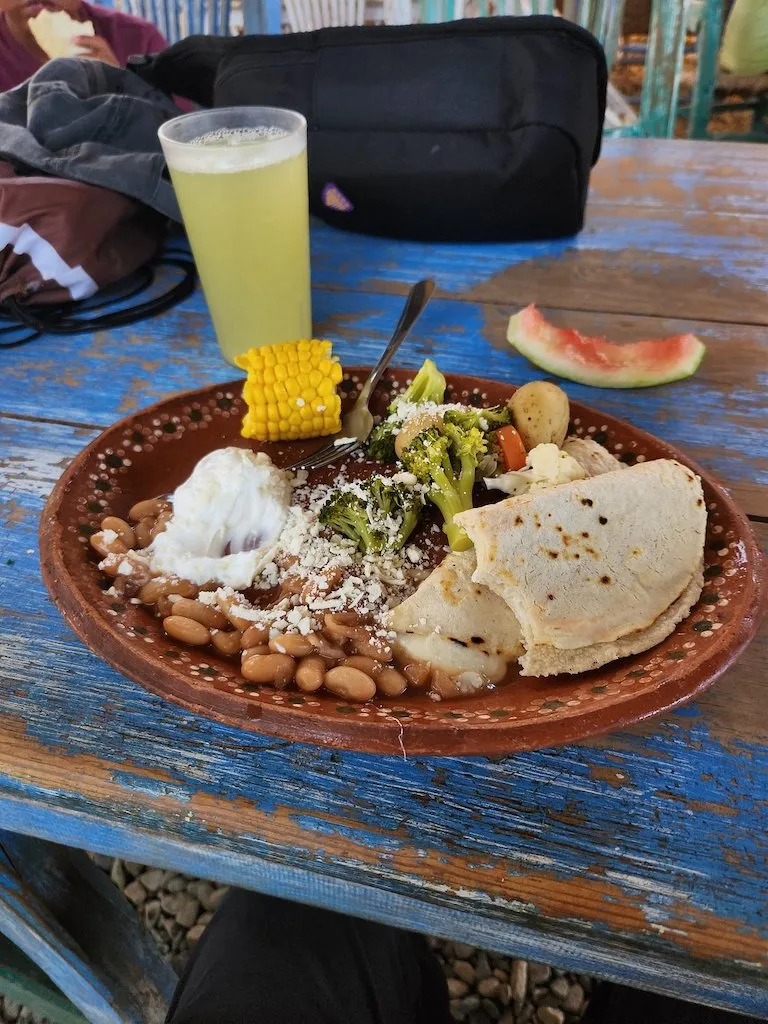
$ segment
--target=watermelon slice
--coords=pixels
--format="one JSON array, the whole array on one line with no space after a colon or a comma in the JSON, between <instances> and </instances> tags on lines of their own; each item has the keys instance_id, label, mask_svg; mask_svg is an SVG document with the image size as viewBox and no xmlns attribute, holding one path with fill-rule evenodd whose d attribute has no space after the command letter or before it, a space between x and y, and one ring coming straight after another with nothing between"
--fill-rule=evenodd
<instances>
[{"instance_id":1,"label":"watermelon slice","mask_svg":"<svg viewBox=\"0 0 768 1024\"><path fill-rule=\"evenodd\" d=\"M703 357L706 346L694 335L689 333L656 340L639 341L620 345L598 338L584 336L575 330L558 328L547 322L535 305L530 305L510 318L507 336L508 342L536 366L560 377L586 385L608 388L648 387L682 379L694 374Z\"/></svg>"}]
</instances>

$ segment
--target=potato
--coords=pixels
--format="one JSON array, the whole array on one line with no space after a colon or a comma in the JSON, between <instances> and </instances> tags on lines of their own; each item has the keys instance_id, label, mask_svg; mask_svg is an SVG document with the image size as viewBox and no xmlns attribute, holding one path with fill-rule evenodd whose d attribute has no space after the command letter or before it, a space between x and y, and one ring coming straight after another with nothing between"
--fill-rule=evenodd
<instances>
[{"instance_id":1,"label":"potato","mask_svg":"<svg viewBox=\"0 0 768 1024\"><path fill-rule=\"evenodd\" d=\"M560 447L565 439L568 428L570 414L568 397L562 389L551 383L544 381L534 381L520 387L509 400L508 404L514 424L528 451L540 444L553 443Z\"/></svg>"}]
</instances>

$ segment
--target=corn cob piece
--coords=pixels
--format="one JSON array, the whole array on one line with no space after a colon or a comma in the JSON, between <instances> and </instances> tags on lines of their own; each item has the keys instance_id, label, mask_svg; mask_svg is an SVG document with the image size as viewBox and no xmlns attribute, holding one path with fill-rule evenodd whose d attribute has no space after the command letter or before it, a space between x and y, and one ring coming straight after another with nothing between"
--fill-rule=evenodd
<instances>
[{"instance_id":1,"label":"corn cob piece","mask_svg":"<svg viewBox=\"0 0 768 1024\"><path fill-rule=\"evenodd\" d=\"M266 441L291 440L324 436L338 432L341 428L341 402L336 390L342 379L342 369L329 341L313 339L275 344L252 349L235 359L236 364L248 373L243 389L243 398L248 407L241 428L241 436Z\"/></svg>"}]
</instances>

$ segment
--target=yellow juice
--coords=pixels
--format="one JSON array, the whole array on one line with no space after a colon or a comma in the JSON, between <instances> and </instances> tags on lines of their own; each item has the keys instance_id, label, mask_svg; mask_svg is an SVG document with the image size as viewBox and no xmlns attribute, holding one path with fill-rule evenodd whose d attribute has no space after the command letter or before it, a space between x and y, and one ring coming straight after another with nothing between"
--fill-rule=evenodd
<instances>
[{"instance_id":1,"label":"yellow juice","mask_svg":"<svg viewBox=\"0 0 768 1024\"><path fill-rule=\"evenodd\" d=\"M305 146L288 137L267 137L263 141L220 130L214 138L195 140L193 159L168 160L171 176L221 351L230 362L251 347L312 337L310 286L307 163Z\"/></svg>"}]
</instances>

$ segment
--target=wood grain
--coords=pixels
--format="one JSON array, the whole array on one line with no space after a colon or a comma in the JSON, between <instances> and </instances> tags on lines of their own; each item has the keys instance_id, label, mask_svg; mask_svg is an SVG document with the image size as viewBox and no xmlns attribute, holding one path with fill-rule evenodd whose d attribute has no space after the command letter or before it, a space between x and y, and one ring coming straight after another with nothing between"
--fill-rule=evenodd
<instances>
[{"instance_id":1,"label":"wood grain","mask_svg":"<svg viewBox=\"0 0 768 1024\"><path fill-rule=\"evenodd\" d=\"M571 397L628 421L683 449L728 486L749 515L768 515L768 454L764 440L768 417L764 394L765 369L768 364L768 329L639 316L565 311L555 308L544 311L559 325L571 325L582 331L627 340L693 331L708 345L707 357L694 378L656 388L617 391L564 383ZM210 382L230 380L237 372L221 359L199 292L186 306L144 326L140 334L136 328L66 339L44 338L17 352L6 370L6 387L0 398L0 413L105 427L125 415L172 394ZM397 359L400 365L417 366L429 355L446 371L474 374L519 384L543 375L506 343L506 323L515 306L441 299L432 301ZM317 334L331 337L343 361L358 363L375 362L400 313L402 297L315 289L314 299ZM10 457L23 460L23 451Z\"/></svg>"},{"instance_id":2,"label":"wood grain","mask_svg":"<svg viewBox=\"0 0 768 1024\"><path fill-rule=\"evenodd\" d=\"M248 735L174 708L118 676L80 646L46 600L39 579L35 552L37 516L61 460L74 453L85 440L76 428L0 420L6 433L2 450L26 452L26 462L0 483L0 500L15 526L0 533L0 620L4 642L0 655L0 818L7 827L156 863L502 949L755 1013L768 1009L767 945L756 895L768 831L766 718L753 713L762 698L761 668L768 654L766 630L724 680L697 703L670 716L586 745L499 759L367 757Z\"/></svg>"}]
</instances>

